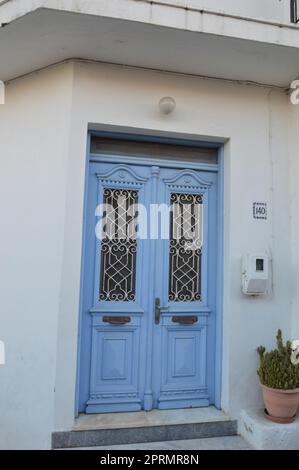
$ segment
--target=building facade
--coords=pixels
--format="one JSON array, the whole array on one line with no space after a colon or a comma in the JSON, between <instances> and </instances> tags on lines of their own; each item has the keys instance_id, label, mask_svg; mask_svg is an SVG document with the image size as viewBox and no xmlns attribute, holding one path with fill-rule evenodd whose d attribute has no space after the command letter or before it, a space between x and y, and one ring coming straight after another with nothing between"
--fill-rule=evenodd
<instances>
[{"instance_id":1,"label":"building facade","mask_svg":"<svg viewBox=\"0 0 299 470\"><path fill-rule=\"evenodd\" d=\"M0 369L1 448L50 448L52 432L72 430L77 414L215 406L237 420L242 410L263 408L256 370L258 365L257 345L271 347L278 327L287 338L299 338L298 184L299 162L297 145L299 107L291 96L291 84L299 77L299 28L290 22L290 2L282 0L245 1L227 0L221 2L189 0L100 0L96 1L52 0L0 1L0 78L5 84L5 103L0 105L1 205L1 280L0 337L6 348L6 362ZM132 204L140 204L149 212L151 206L177 201L184 208L184 197L189 203L191 230L198 213L202 245L187 256L179 251L174 230L183 230L175 216L163 219L171 239L109 237L99 242L94 231L100 214L95 212L99 204L111 202L113 209L120 194L124 219L130 222ZM242 257L247 254L265 259L270 275L264 295L247 296L241 291Z\"/></svg>"}]
</instances>

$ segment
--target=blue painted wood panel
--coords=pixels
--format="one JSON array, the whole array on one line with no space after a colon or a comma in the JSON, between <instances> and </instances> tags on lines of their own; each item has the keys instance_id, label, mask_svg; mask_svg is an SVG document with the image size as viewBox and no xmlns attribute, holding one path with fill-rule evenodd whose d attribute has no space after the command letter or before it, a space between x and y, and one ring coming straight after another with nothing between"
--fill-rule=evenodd
<instances>
[{"instance_id":1,"label":"blue painted wood panel","mask_svg":"<svg viewBox=\"0 0 299 470\"><path fill-rule=\"evenodd\" d=\"M138 383L138 378L140 355L140 319L137 317L133 319L129 326L119 325L114 325L108 326L103 321L103 315L93 314L91 361L91 368L89 398L87 405L87 412L92 412L121 411L125 408L128 410L137 410L141 408L141 400L139 396Z\"/></svg>"},{"instance_id":2,"label":"blue painted wood panel","mask_svg":"<svg viewBox=\"0 0 299 470\"><path fill-rule=\"evenodd\" d=\"M162 409L177 407L182 408L193 406L208 406L210 398L207 381L207 318L202 316L197 324L191 325L179 325L175 326L172 322L171 315L163 318L162 335L162 365L161 369L162 379L158 403L158 407Z\"/></svg>"}]
</instances>

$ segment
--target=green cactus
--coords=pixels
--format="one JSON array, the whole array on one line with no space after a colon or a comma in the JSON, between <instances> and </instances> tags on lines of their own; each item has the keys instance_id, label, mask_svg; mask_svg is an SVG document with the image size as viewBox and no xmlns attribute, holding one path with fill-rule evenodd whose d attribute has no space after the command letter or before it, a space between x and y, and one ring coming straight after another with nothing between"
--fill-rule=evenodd
<instances>
[{"instance_id":1,"label":"green cactus","mask_svg":"<svg viewBox=\"0 0 299 470\"><path fill-rule=\"evenodd\" d=\"M257 372L259 376L261 384L271 388L285 390L289 390L299 388L299 365L293 365L291 361L291 343L289 340L284 346L281 329L280 331L279 329L276 338L277 348L267 353L265 347L261 346L256 349L260 357L260 367Z\"/></svg>"}]
</instances>

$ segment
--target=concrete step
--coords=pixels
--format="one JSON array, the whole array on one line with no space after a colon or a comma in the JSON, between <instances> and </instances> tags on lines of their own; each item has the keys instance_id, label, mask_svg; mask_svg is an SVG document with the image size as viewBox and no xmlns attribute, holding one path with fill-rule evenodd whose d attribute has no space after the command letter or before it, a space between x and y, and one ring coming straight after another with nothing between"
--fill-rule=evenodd
<instances>
[{"instance_id":1,"label":"concrete step","mask_svg":"<svg viewBox=\"0 0 299 470\"><path fill-rule=\"evenodd\" d=\"M213 407L181 410L155 410L148 412L116 413L112 413L93 415L80 415L72 430L55 432L52 436L52 445L53 449L84 447L120 445L155 442L173 441L232 436L237 436L237 421L231 419L221 411Z\"/></svg>"},{"instance_id":2,"label":"concrete step","mask_svg":"<svg viewBox=\"0 0 299 470\"><path fill-rule=\"evenodd\" d=\"M129 451L134 450L168 451L189 450L195 450L199 451L210 450L252 450L252 448L241 436L223 436L225 437L210 438L194 439L190 440L168 441L133 444L120 445L98 446L87 448L76 448L76 450L85 450L112 451L125 450Z\"/></svg>"}]
</instances>

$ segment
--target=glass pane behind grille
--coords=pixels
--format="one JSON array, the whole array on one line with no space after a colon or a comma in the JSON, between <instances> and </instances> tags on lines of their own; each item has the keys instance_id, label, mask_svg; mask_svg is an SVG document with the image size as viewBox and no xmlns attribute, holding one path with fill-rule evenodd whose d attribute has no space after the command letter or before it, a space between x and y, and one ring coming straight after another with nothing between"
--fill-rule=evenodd
<instances>
[{"instance_id":1,"label":"glass pane behind grille","mask_svg":"<svg viewBox=\"0 0 299 470\"><path fill-rule=\"evenodd\" d=\"M93 154L120 155L140 158L141 156L153 159L157 158L159 159L183 162L184 161L199 163L217 164L218 160L218 150L214 148L193 147L191 146L170 144L127 140L119 140L92 136L91 141L91 151Z\"/></svg>"},{"instance_id":2,"label":"glass pane behind grille","mask_svg":"<svg viewBox=\"0 0 299 470\"><path fill-rule=\"evenodd\" d=\"M202 243L202 195L171 193L171 200L172 209L171 213L169 257L169 301L197 301L201 300L201 265Z\"/></svg>"},{"instance_id":3,"label":"glass pane behind grille","mask_svg":"<svg viewBox=\"0 0 299 470\"><path fill-rule=\"evenodd\" d=\"M106 301L134 301L136 293L136 261L137 251L136 228L136 204L138 204L138 191L123 189L104 189L104 204L105 206L103 232L101 248L101 274L99 299Z\"/></svg>"}]
</instances>

